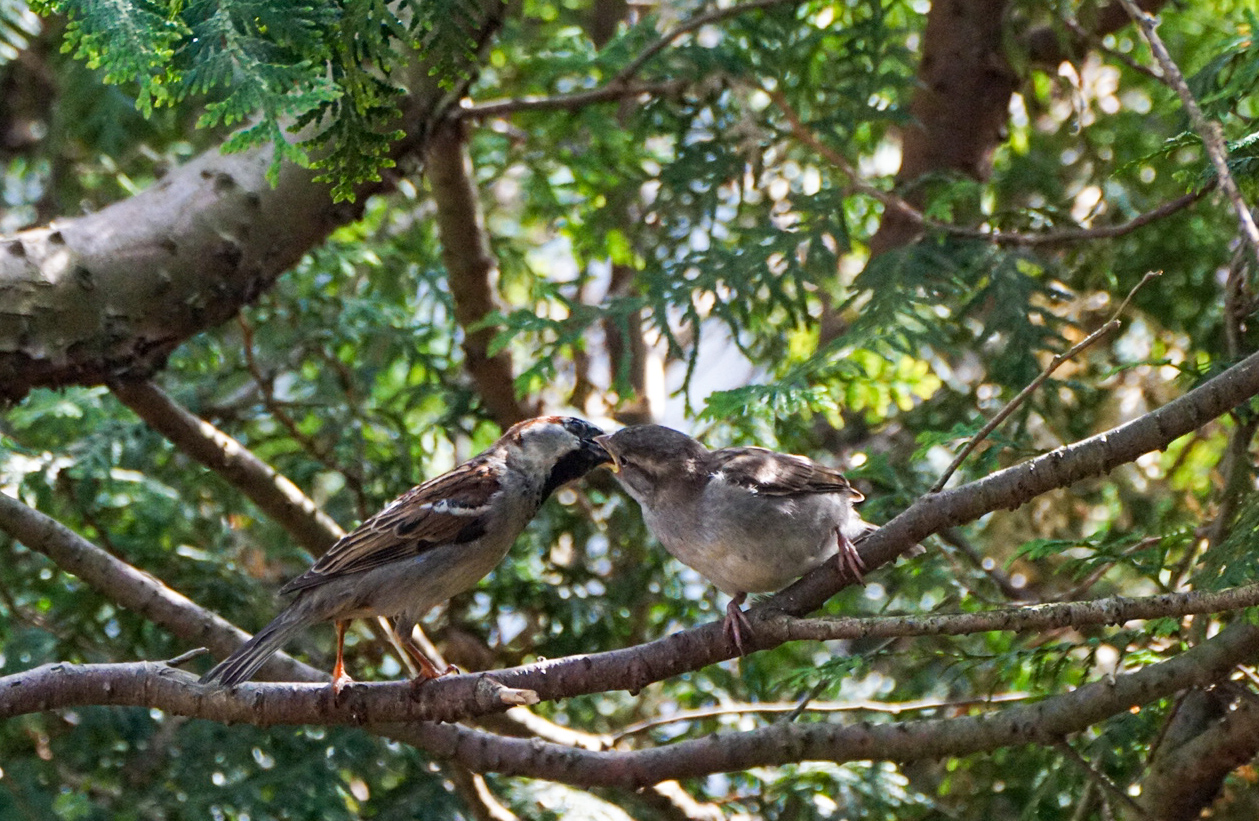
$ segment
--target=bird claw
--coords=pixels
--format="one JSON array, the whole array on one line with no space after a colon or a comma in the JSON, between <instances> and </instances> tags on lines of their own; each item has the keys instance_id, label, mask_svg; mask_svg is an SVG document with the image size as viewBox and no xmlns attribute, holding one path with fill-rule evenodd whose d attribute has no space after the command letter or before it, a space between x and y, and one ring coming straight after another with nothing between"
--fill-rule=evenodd
<instances>
[{"instance_id":1,"label":"bird claw","mask_svg":"<svg viewBox=\"0 0 1259 821\"><path fill-rule=\"evenodd\" d=\"M331 682L331 687L333 695L333 700L335 704L339 704L344 690L347 685L354 683L354 680L347 674L342 671L338 674L334 675Z\"/></svg>"},{"instance_id":2,"label":"bird claw","mask_svg":"<svg viewBox=\"0 0 1259 821\"><path fill-rule=\"evenodd\" d=\"M743 634L745 630L749 635L753 632L751 624L746 615L740 607L747 594L739 594L728 603L726 609L726 615L723 625L723 631L728 641L732 643L739 656L747 655L743 642Z\"/></svg>"},{"instance_id":3,"label":"bird claw","mask_svg":"<svg viewBox=\"0 0 1259 821\"><path fill-rule=\"evenodd\" d=\"M429 681L449 675L455 675L461 672L455 665L450 664L444 670L439 671L434 668L432 673L422 667L420 671L415 677L411 679L411 692L412 698L418 699L422 687Z\"/></svg>"},{"instance_id":4,"label":"bird claw","mask_svg":"<svg viewBox=\"0 0 1259 821\"><path fill-rule=\"evenodd\" d=\"M867 566L852 541L845 536L840 530L836 529L836 534L838 542L838 552L836 558L838 568L841 574L849 578L857 584L864 586L864 572Z\"/></svg>"}]
</instances>

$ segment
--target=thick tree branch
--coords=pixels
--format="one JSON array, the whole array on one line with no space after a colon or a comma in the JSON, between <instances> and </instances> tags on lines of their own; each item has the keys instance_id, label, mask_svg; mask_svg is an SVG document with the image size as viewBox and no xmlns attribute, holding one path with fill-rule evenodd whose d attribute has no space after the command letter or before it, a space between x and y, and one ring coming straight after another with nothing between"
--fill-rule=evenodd
<instances>
[{"instance_id":1,"label":"thick tree branch","mask_svg":"<svg viewBox=\"0 0 1259 821\"><path fill-rule=\"evenodd\" d=\"M335 227L359 216L362 206L333 205L327 186L312 182L315 172L285 164L273 188L265 179L271 153L265 149L227 156L213 150L177 169L142 193L96 212L0 239L0 399L20 400L32 387L98 383L124 372L148 372L160 367L169 353L187 337L227 319L263 291Z\"/></svg>"},{"instance_id":2,"label":"thick tree branch","mask_svg":"<svg viewBox=\"0 0 1259 821\"><path fill-rule=\"evenodd\" d=\"M1239 659L1259 649L1259 630L1241 623L1178 658L1031 705L1009 708L985 717L881 727L789 724L749 733L691 741L637 753L598 753L430 723L376 725L372 729L453 758L472 769L535 775L578 784L639 786L666 779L803 759L842 761L874 757L898 759L975 752L1015 743L1048 742L1136 704L1142 704L1188 686L1200 686L1219 680ZM633 648L551 661L496 673L451 677L428 683L413 700L405 683L351 686L342 705L331 704L326 687L256 684L211 692L181 675L151 667L104 670L64 667L55 676L47 669L0 687L0 699L9 699L10 709L49 709L70 696L99 703L146 696L150 705L207 717L223 715L249 721L358 722L388 718L454 718L502 708L501 687L533 690L546 699L617 689L638 690L650 683L729 657L720 625L710 624ZM887 561L938 528L962 523L1001 507L1013 507L1045 491L1105 471L1182 436L1259 392L1259 353L1167 405L1128 424L954 490L924 498L862 543L863 556L870 568ZM190 641L229 647L240 641L239 631L12 498L0 494L0 527L112 598ZM749 643L759 649L791 638L792 621L781 614L810 612L843 584L836 570L828 565L751 612L756 629ZM292 680L307 680L319 674L282 656L272 660ZM156 704L154 693L168 694L171 704ZM25 687L38 680L55 684Z\"/></svg>"},{"instance_id":3,"label":"thick tree branch","mask_svg":"<svg viewBox=\"0 0 1259 821\"><path fill-rule=\"evenodd\" d=\"M1259 652L1259 628L1240 624L1176 658L1135 672L1088 684L1066 694L973 717L875 725L779 724L749 732L716 734L655 749L630 752L596 752L563 748L535 741L491 738L462 728L445 725L422 725L426 748L435 754L453 756L470 768L554 779L578 785L638 787L668 778L681 778L810 760L841 762L872 759L906 761L976 753L1016 744L1048 743L1137 705L1146 704L1189 686L1199 686L1226 677L1238 660Z\"/></svg>"},{"instance_id":4,"label":"thick tree branch","mask_svg":"<svg viewBox=\"0 0 1259 821\"><path fill-rule=\"evenodd\" d=\"M1158 755L1143 782L1141 804L1162 821L1187 821L1198 818L1201 812L1217 795L1224 778L1229 772L1253 759L1259 746L1259 706L1249 694L1241 699L1217 721L1212 722L1198 735L1167 754Z\"/></svg>"},{"instance_id":5,"label":"thick tree branch","mask_svg":"<svg viewBox=\"0 0 1259 821\"><path fill-rule=\"evenodd\" d=\"M923 51L918 73L918 87L911 104L912 124L903 129L902 164L896 180L908 186L931 173L956 172L977 180L989 177L992 152L1003 141L1009 101L1018 80L1006 57L1003 39L1007 3L984 0L942 0L931 5L923 38ZM889 210L868 243L871 257L904 245L917 236L922 226L898 210ZM910 191L905 198L911 205L922 207L923 191Z\"/></svg>"},{"instance_id":6,"label":"thick tree branch","mask_svg":"<svg viewBox=\"0 0 1259 821\"><path fill-rule=\"evenodd\" d=\"M1209 641L1170 660L1084 685L1068 693L975 716L882 724L779 723L749 732L719 733L654 749L627 752L578 749L532 739L504 738L448 724L376 725L371 729L389 735L404 736L435 755L451 758L470 769L545 778L583 786L643 787L664 780L805 761L910 760L965 755L1029 743L1050 744L1134 706L1144 705L1188 687L1209 685L1226 677L1239 660L1259 652L1259 628L1239 622ZM0 716L86 703L142 703L179 714L252 723L367 723L385 716L422 715L421 703L435 704L425 692L453 679L433 682L421 690L420 703L411 698L407 684L361 685L338 707L326 686L242 687L246 698L219 691L211 694L188 675L162 664L50 665L0 680ZM486 706L492 706L493 691L485 689ZM487 681L485 676L458 676L466 680Z\"/></svg>"},{"instance_id":7,"label":"thick tree branch","mask_svg":"<svg viewBox=\"0 0 1259 821\"><path fill-rule=\"evenodd\" d=\"M230 436L178 405L153 382L142 379L123 379L110 382L112 392L151 427L163 435L179 449L216 473L251 500L268 516L278 523L313 556L319 557L344 534L344 530L293 483ZM396 637L386 621L378 618L370 622L374 634L383 644L393 647L401 664L415 673L411 656L396 644Z\"/></svg>"},{"instance_id":8,"label":"thick tree branch","mask_svg":"<svg viewBox=\"0 0 1259 821\"><path fill-rule=\"evenodd\" d=\"M312 182L318 172L283 163L274 186L265 179L272 153L266 148L226 156L216 148L177 168L139 194L87 215L54 221L51 225L0 237L0 401L20 399L33 388L102 383L125 374L146 375L161 367L169 353L187 338L235 315L338 226L359 218L365 197L390 185L390 181L363 186L357 192L357 204L333 204L328 185ZM397 126L409 135L392 148L394 160L411 154L425 146L428 135L456 101L460 90L440 89L427 63L416 61L412 95L402 102L403 116ZM504 7L500 0L485 0L472 38L483 43L499 28Z\"/></svg>"},{"instance_id":9,"label":"thick tree branch","mask_svg":"<svg viewBox=\"0 0 1259 821\"><path fill-rule=\"evenodd\" d=\"M416 693L410 683L357 683L349 687L338 702L333 698L322 673L300 664L300 683L246 684L230 689L202 685L164 664L138 663L87 665L52 664L0 681L0 719L47 708L100 704L156 707L175 714L262 725L321 722L372 724L405 721L450 721L507 710L502 683L503 673L530 675L542 664L508 671L446 677L426 684ZM908 617L797 619L785 616L757 623L757 639L764 644L780 644L788 641L948 635L1005 630L1038 630L1104 624L1118 625L1132 620L1220 612L1259 605L1259 584L1215 593L1184 593L1133 599L1121 597L962 614ZM196 607L185 599L177 604L187 609ZM555 693L556 699L573 693ZM561 667L575 660L560 660Z\"/></svg>"},{"instance_id":10,"label":"thick tree branch","mask_svg":"<svg viewBox=\"0 0 1259 821\"><path fill-rule=\"evenodd\" d=\"M434 134L427 152L427 175L437 210L437 222L454 305L454 315L464 334L462 345L465 356L465 366L490 414L505 428L536 413L535 407L524 405L516 398L510 354L505 350L491 356L488 348L494 333L493 327L475 327L496 310L495 287L498 270L486 232L484 217L481 211L462 125L456 122L442 128Z\"/></svg>"},{"instance_id":11,"label":"thick tree branch","mask_svg":"<svg viewBox=\"0 0 1259 821\"><path fill-rule=\"evenodd\" d=\"M1162 407L1125 424L951 490L924 497L866 539L859 548L868 568L890 561L935 531L971 521L1000 508L1012 509L1049 490L1104 473L1153 450L1157 451L1259 393L1259 354L1254 354ZM798 616L811 612L846 584L838 569L826 564L767 601L767 605Z\"/></svg>"},{"instance_id":12,"label":"thick tree branch","mask_svg":"<svg viewBox=\"0 0 1259 821\"><path fill-rule=\"evenodd\" d=\"M923 54L918 73L919 85L910 108L915 122L903 131L902 162L896 181L905 188L933 173L955 172L974 179L985 180L990 173L992 153L1005 139L1009 100L1019 81L1006 56L1003 27L1007 3L992 3L981 0L949 0L932 4L923 41ZM1086 230L1053 232L1045 235L946 230L1011 245L1049 245L1124 234L1193 202L1198 197L1190 195L1167 204L1125 225ZM900 207L888 210L869 244L871 257L907 244L919 235L924 224L912 212ZM1039 27L1028 32L1024 44L1033 62L1056 65L1082 45L1064 42L1055 28ZM1128 23L1122 2L1111 2L1097 10L1088 31L1098 37L1117 30ZM910 190L904 197L909 207L922 206L922 190ZM1162 6L1167 0L1141 0L1140 5L1151 10Z\"/></svg>"}]
</instances>

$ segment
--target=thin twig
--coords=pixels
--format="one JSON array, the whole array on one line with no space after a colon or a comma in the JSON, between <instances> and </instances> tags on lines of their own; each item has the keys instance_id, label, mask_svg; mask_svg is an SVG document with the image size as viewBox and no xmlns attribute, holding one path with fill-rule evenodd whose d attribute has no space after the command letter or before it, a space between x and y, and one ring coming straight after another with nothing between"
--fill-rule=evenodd
<instances>
[{"instance_id":1,"label":"thin twig","mask_svg":"<svg viewBox=\"0 0 1259 821\"><path fill-rule=\"evenodd\" d=\"M546 96L527 96L489 101L467 106L452 113L452 117L463 120L480 120L524 112L553 111L560 110L571 111L593 104L642 96L669 96L693 83L682 80L670 80L664 82L629 85L623 84L610 84L591 89L571 93Z\"/></svg>"},{"instance_id":2,"label":"thin twig","mask_svg":"<svg viewBox=\"0 0 1259 821\"><path fill-rule=\"evenodd\" d=\"M1150 280L1160 276L1161 272L1147 272L1125 298L1110 320L1064 353L1054 356L1050 363L1036 378L1008 403L972 438L948 467L929 493L939 493L956 470L984 439L1002 422L1007 418L1042 384L1062 365L1120 326L1119 318L1137 291Z\"/></svg>"},{"instance_id":3,"label":"thin twig","mask_svg":"<svg viewBox=\"0 0 1259 821\"><path fill-rule=\"evenodd\" d=\"M1142 539L1121 552L1118 558L1102 563L1066 593L1058 597L1058 601L1075 601L1086 595L1091 588L1100 581L1102 577L1124 559L1129 558L1139 552L1146 549L1162 540L1162 536L1152 536Z\"/></svg>"},{"instance_id":4,"label":"thin twig","mask_svg":"<svg viewBox=\"0 0 1259 821\"><path fill-rule=\"evenodd\" d=\"M806 710L813 701L831 682L824 678L821 678L799 699L795 706L781 721L788 723L796 721Z\"/></svg>"},{"instance_id":5,"label":"thin twig","mask_svg":"<svg viewBox=\"0 0 1259 821\"><path fill-rule=\"evenodd\" d=\"M185 652L165 661L166 666L177 667L193 659L209 653L208 648L202 647L198 647Z\"/></svg>"},{"instance_id":6,"label":"thin twig","mask_svg":"<svg viewBox=\"0 0 1259 821\"><path fill-rule=\"evenodd\" d=\"M1035 599L1029 590L1016 586L1010 576L998 565L994 563L992 567L985 566L986 557L956 528L947 528L937 534L943 541L957 549L961 553L996 585L1008 600L1029 602Z\"/></svg>"},{"instance_id":7,"label":"thin twig","mask_svg":"<svg viewBox=\"0 0 1259 821\"><path fill-rule=\"evenodd\" d=\"M844 156L821 140L803 121L800 116L780 90L757 85L757 89L768 95L785 117L795 138L812 149L842 172L849 180L853 188L883 204L887 209L899 212L917 224L944 230L946 226L927 219L922 212L906 201L863 180L857 170Z\"/></svg>"},{"instance_id":8,"label":"thin twig","mask_svg":"<svg viewBox=\"0 0 1259 821\"><path fill-rule=\"evenodd\" d=\"M925 228L963 238L980 240L1000 246L1036 247L1060 245L1121 237L1186 208L1199 200L1214 187L1213 183L1164 203L1123 223L1091 228L1077 228L1039 233L1018 232L956 226L930 219L907 201L863 180L854 166L841 154L823 141L805 123L780 90L758 86L778 107L789 124L791 135L837 168L847 177L853 189L872 198Z\"/></svg>"},{"instance_id":9,"label":"thin twig","mask_svg":"<svg viewBox=\"0 0 1259 821\"><path fill-rule=\"evenodd\" d=\"M1203 141L1203 145L1216 172L1221 189L1232 205L1244 240L1249 247L1257 270L1259 270L1259 229L1228 167L1228 148L1220 125L1216 121L1208 120L1198 104L1177 64L1173 61L1157 30L1157 23L1154 17L1139 8L1133 0L1119 0L1140 29L1163 73L1163 81L1177 93L1195 130Z\"/></svg>"},{"instance_id":10,"label":"thin twig","mask_svg":"<svg viewBox=\"0 0 1259 821\"><path fill-rule=\"evenodd\" d=\"M615 76L609 85L626 84L649 61L683 35L707 25L740 15L750 11L787 3L795 4L799 0L749 0L749 1L697 15L685 21L653 42Z\"/></svg>"},{"instance_id":11,"label":"thin twig","mask_svg":"<svg viewBox=\"0 0 1259 821\"><path fill-rule=\"evenodd\" d=\"M482 774L473 772L458 762L450 761L440 765L442 771L453 785L457 794L461 797L475 821L520 821L519 817L502 804L488 787Z\"/></svg>"},{"instance_id":12,"label":"thin twig","mask_svg":"<svg viewBox=\"0 0 1259 821\"><path fill-rule=\"evenodd\" d=\"M1038 247L1060 245L1121 237L1182 210L1200 200L1205 194L1214 189L1214 182L1197 190L1168 201L1123 223L1084 229L1076 228L1038 233L1031 233L958 227L928 221L927 226L958 237L982 240L1000 246Z\"/></svg>"},{"instance_id":13,"label":"thin twig","mask_svg":"<svg viewBox=\"0 0 1259 821\"><path fill-rule=\"evenodd\" d=\"M1110 597L1081 601L998 608L982 612L908 616L791 618L787 616L769 617L767 628L782 629L788 640L826 640L913 637L939 635L960 635L999 631L1020 632L1092 625L1118 625L1129 621L1224 612L1259 606L1259 584L1251 584L1221 591L1170 593L1146 597Z\"/></svg>"},{"instance_id":14,"label":"thin twig","mask_svg":"<svg viewBox=\"0 0 1259 821\"><path fill-rule=\"evenodd\" d=\"M1162 81L1161 75L1139 62L1131 56L1107 45L1105 36L1089 30L1079 23L1078 19L1069 15L1065 15L1061 19L1063 26L1074 34L1083 42L1100 52L1122 63L1131 70L1155 80Z\"/></svg>"},{"instance_id":15,"label":"thin twig","mask_svg":"<svg viewBox=\"0 0 1259 821\"><path fill-rule=\"evenodd\" d=\"M841 712L871 712L895 715L921 711L964 708L1025 700L1033 696L1026 693L1004 693L984 698L963 699L954 701L930 699L891 703L864 701L838 702L830 701L812 702L802 711L798 703L784 702L733 704L684 711L671 715L649 719L626 726L611 736L614 743L628 736L675 723L710 719L734 715L787 713L789 717L804 712L830 713Z\"/></svg>"},{"instance_id":16,"label":"thin twig","mask_svg":"<svg viewBox=\"0 0 1259 821\"><path fill-rule=\"evenodd\" d=\"M1106 776L1095 768L1064 739L1054 746L1068 759L1081 769L1088 777L1134 816L1140 819L1146 819L1150 818L1149 814L1143 809L1129 796Z\"/></svg>"},{"instance_id":17,"label":"thin twig","mask_svg":"<svg viewBox=\"0 0 1259 821\"><path fill-rule=\"evenodd\" d=\"M311 437L302 432L296 422L277 402L273 392L274 379L263 373L256 359L253 328L242 313L237 318L241 330L246 367L259 387L266 409L307 453L326 467L344 477L346 484L355 497L360 519L366 518L370 511L362 477L337 462L330 456L327 448L320 445Z\"/></svg>"}]
</instances>

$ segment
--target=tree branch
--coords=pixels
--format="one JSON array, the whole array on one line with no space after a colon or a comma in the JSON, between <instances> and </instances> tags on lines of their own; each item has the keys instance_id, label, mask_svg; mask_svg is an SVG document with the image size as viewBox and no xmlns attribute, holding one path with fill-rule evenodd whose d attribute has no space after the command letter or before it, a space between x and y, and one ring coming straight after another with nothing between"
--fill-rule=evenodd
<instances>
[{"instance_id":1,"label":"tree branch","mask_svg":"<svg viewBox=\"0 0 1259 821\"><path fill-rule=\"evenodd\" d=\"M345 533L342 529L294 484L231 437L177 404L151 380L113 380L109 387L116 397L152 428L162 434L180 450L215 472L243 493L269 517L281 525L291 537L317 557Z\"/></svg>"},{"instance_id":2,"label":"tree branch","mask_svg":"<svg viewBox=\"0 0 1259 821\"><path fill-rule=\"evenodd\" d=\"M886 727L795 725L687 742L637 753L582 752L534 740L507 739L468 729L428 723L374 726L374 730L456 759L472 769L535 775L580 784L634 787L667 779L809 758L842 761L874 757L898 759L975 752L1014 743L1053 740L1125 709L1186 687L1211 683L1227 672L1238 659L1259 649L1259 630L1240 623L1175 659L1032 705L1008 708L992 716ZM615 689L631 690L730 657L720 624L712 623L636 647L545 662L489 674L454 676L430 682L412 699L407 684L352 685L341 708L330 702L327 688L253 683L211 693L187 677L154 667L63 668L7 683L43 681L43 687L0 687L2 710L50 709L70 697L108 703L146 697L148 705L205 717L228 716L240 721L361 722L389 717L451 719L503 708L501 688L533 690L546 700ZM937 529L966 522L998 508L1015 506L1043 492L1107 470L1167 444L1259 392L1258 353L1161 408L1120 427L953 490L923 498L861 543L863 557L870 568L883 564ZM117 601L192 642L212 644L221 652L235 646L242 636L235 628L10 497L0 494L0 527ZM792 638L793 621L781 615L809 613L845 583L830 562L750 612L756 628L748 643L758 650ZM289 679L307 681L322 674L279 655L269 663Z\"/></svg>"},{"instance_id":3,"label":"tree branch","mask_svg":"<svg viewBox=\"0 0 1259 821\"><path fill-rule=\"evenodd\" d=\"M248 638L248 634L163 584L156 578L110 555L51 518L28 507L6 493L0 493L0 528L29 548L45 555L64 571L72 574L117 604L139 614L195 646L206 645L221 658ZM319 673L282 654L277 654L262 668L265 675L292 680L318 680Z\"/></svg>"},{"instance_id":4,"label":"tree branch","mask_svg":"<svg viewBox=\"0 0 1259 821\"><path fill-rule=\"evenodd\" d=\"M747 1L693 16L667 32L652 43L616 75L608 85L612 86L628 83L642 68L649 61L679 38L704 26L744 14L749 11L765 8L786 3L796 4L799 0L747 0Z\"/></svg>"},{"instance_id":5,"label":"tree branch","mask_svg":"<svg viewBox=\"0 0 1259 821\"><path fill-rule=\"evenodd\" d=\"M1135 598L1116 596L1092 600L1002 608L974 613L858 618L837 617L806 619L782 618L767 622L785 631L787 640L826 640L968 634L995 631L1014 631L1043 630L1090 625L1121 625L1129 621L1232 611L1259 605L1259 583L1221 591L1175 593ZM758 631L765 629L760 622Z\"/></svg>"},{"instance_id":6,"label":"tree branch","mask_svg":"<svg viewBox=\"0 0 1259 821\"><path fill-rule=\"evenodd\" d=\"M1132 288L1110 320L1063 353L1055 355L1047 366L1025 387L990 419L966 444L932 487L930 492L935 493L943 489L953 474L982 441L1019 407L1036 389L1048 379L1057 368L1100 340L1103 336L1120 327L1120 317L1137 291L1150 280L1160 275L1162 271L1146 273L1140 281Z\"/></svg>"},{"instance_id":7,"label":"tree branch","mask_svg":"<svg viewBox=\"0 0 1259 821\"><path fill-rule=\"evenodd\" d=\"M912 185L926 175L939 172L955 172L980 181L990 176L992 151L1003 141L1010 97L1019 81L1007 58L1004 40L1004 19L1008 2L985 0L942 0L931 4L924 33L917 88L910 106L911 123L902 130L902 164L896 178L900 185ZM885 213L879 227L868 243L871 258L906 244L918 235L922 227L899 210ZM907 195L910 204L920 208L924 192L920 189Z\"/></svg>"},{"instance_id":8,"label":"tree branch","mask_svg":"<svg viewBox=\"0 0 1259 821\"><path fill-rule=\"evenodd\" d=\"M634 751L590 751L529 739L504 738L448 724L374 725L372 730L407 739L435 755L450 758L473 770L545 778L577 785L639 788L666 780L803 761L913 760L970 754L1030 743L1048 744L1137 705L1144 705L1189 686L1204 686L1226 677L1238 661L1259 652L1259 628L1240 622L1180 656L1131 673L1106 678L1032 704L1021 704L981 715L874 725L864 723L849 725L780 723L747 732L719 733L658 748ZM422 705L443 708L436 693L467 680L486 681L485 675L451 677L428 683L415 701L407 684L355 685L338 706L326 686L279 685L243 685L234 692L220 690L211 694L188 675L161 664L139 663L126 665L52 665L0 679L0 716L87 703L141 703L174 713L254 724L284 723L366 723L385 716L414 717L425 714Z\"/></svg>"},{"instance_id":9,"label":"tree branch","mask_svg":"<svg viewBox=\"0 0 1259 821\"><path fill-rule=\"evenodd\" d=\"M432 137L427 153L427 171L433 197L437 207L437 222L454 305L454 315L464 334L462 345L465 356L465 366L492 417L505 428L537 413L536 408L522 403L516 398L510 353L504 351L489 355L489 345L494 333L493 327L474 327L495 311L495 283L498 271L486 232L484 217L480 208L462 126L456 122L442 128Z\"/></svg>"},{"instance_id":10,"label":"tree branch","mask_svg":"<svg viewBox=\"0 0 1259 821\"><path fill-rule=\"evenodd\" d=\"M1105 36L1116 32L1129 24L1130 19L1122 4L1116 0L1092 10L1089 28L1085 29L1074 19L1063 20L1071 34L1075 35L1075 40L1065 37L1059 26L1050 25L1040 26L1031 30L1025 39L1028 58L1034 63L1046 69L1056 69L1061 61L1080 57L1088 46L1098 47ZM1167 4L1167 0L1139 0L1139 6L1145 11L1153 13Z\"/></svg>"},{"instance_id":11,"label":"tree branch","mask_svg":"<svg viewBox=\"0 0 1259 821\"><path fill-rule=\"evenodd\" d=\"M1216 172L1219 185L1232 206L1239 224L1242 236L1252 255L1252 262L1259 271L1259 229L1228 167L1228 149L1220 124L1207 119L1193 95L1180 69L1172 59L1157 30L1157 25L1153 17L1142 9L1132 0L1119 0L1132 19L1137 23L1163 73L1163 79L1178 95L1193 127L1200 137L1209 159Z\"/></svg>"},{"instance_id":12,"label":"tree branch","mask_svg":"<svg viewBox=\"0 0 1259 821\"><path fill-rule=\"evenodd\" d=\"M628 98L643 98L671 96L693 83L682 80L669 80L655 83L629 84L609 84L597 88L564 94L545 96L530 96L489 101L468 105L457 110L451 115L461 120L481 120L525 112L556 111L574 111L596 103L624 100Z\"/></svg>"},{"instance_id":13,"label":"tree branch","mask_svg":"<svg viewBox=\"0 0 1259 821\"><path fill-rule=\"evenodd\" d=\"M1199 818L1202 810L1217 796L1224 778L1229 772L1253 759L1259 746L1259 707L1249 692L1201 733L1169 753L1157 756L1150 771L1143 781L1141 805L1162 821L1188 821Z\"/></svg>"},{"instance_id":14,"label":"tree branch","mask_svg":"<svg viewBox=\"0 0 1259 821\"><path fill-rule=\"evenodd\" d=\"M335 228L360 217L366 196L390 187L391 180L359 187L355 204L332 202L328 185L313 182L319 171L282 163L274 186L265 178L273 156L269 147L226 156L214 148L167 174L144 191L95 212L0 237L0 401L22 399L32 388L101 383L125 375L147 375L163 366L166 356L187 338L228 319L263 292ZM432 64L421 60L412 63L412 94L403 101L399 128L408 135L391 148L394 160L422 149L436 123L444 118L464 88L442 89L429 73ZM503 5L499 0L487 0L478 11L473 39L484 42L500 27Z\"/></svg>"},{"instance_id":15,"label":"tree branch","mask_svg":"<svg viewBox=\"0 0 1259 821\"><path fill-rule=\"evenodd\" d=\"M926 496L862 541L859 550L868 569L891 560L940 529L968 522L1001 508L1012 509L1041 494L1108 471L1153 450L1161 449L1259 393L1259 354L1253 354L1227 370L1167 404L1132 421L957 488ZM848 583L833 563L827 563L767 601L766 605L797 616L811 612ZM762 608L753 607L749 615Z\"/></svg>"},{"instance_id":16,"label":"tree branch","mask_svg":"<svg viewBox=\"0 0 1259 821\"><path fill-rule=\"evenodd\" d=\"M113 394L151 427L163 435L179 449L219 475L258 506L261 511L280 525L314 557L320 556L345 533L343 529L292 482L230 436L183 408L149 380L114 380L109 384ZM415 674L414 663L409 654L396 644L396 637L388 622L379 617L369 622L376 639L393 648L401 664ZM93 547L85 542L85 553ZM237 645L228 645L228 653ZM216 652L220 659L225 654Z\"/></svg>"}]
</instances>

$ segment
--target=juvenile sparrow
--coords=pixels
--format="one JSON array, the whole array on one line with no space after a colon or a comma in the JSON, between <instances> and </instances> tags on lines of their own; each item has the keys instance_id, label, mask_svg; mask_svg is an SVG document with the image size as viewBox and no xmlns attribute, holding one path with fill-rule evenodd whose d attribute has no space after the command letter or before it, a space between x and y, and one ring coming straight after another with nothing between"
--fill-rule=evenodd
<instances>
[{"instance_id":1,"label":"juvenile sparrow","mask_svg":"<svg viewBox=\"0 0 1259 821\"><path fill-rule=\"evenodd\" d=\"M659 425L640 425L595 438L611 456L611 468L628 494L640 504L646 525L671 555L694 569L731 597L723 627L739 653L743 655L743 633L751 628L740 607L749 592L775 592L837 554L841 569L859 581L864 566L851 541L876 528L856 515L852 505L865 499L840 473L804 457L753 447L727 448L711 451L689 436Z\"/></svg>"},{"instance_id":2,"label":"juvenile sparrow","mask_svg":"<svg viewBox=\"0 0 1259 821\"><path fill-rule=\"evenodd\" d=\"M417 682L441 675L429 659L410 641L413 626L430 608L473 586L502 561L514 541L553 490L610 460L605 450L593 440L604 432L587 422L571 417L548 416L517 422L488 450L448 472L408 491L333 545L311 568L282 587L281 594L295 594L294 600L270 623L200 680L230 686L249 679L293 634L313 623L334 620L337 632L336 662L332 673L334 694L351 681L343 666L343 638L350 619L382 615L395 618L394 630L421 670Z\"/></svg>"}]
</instances>

